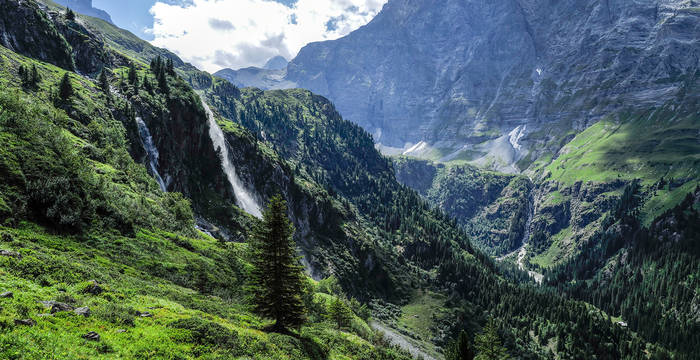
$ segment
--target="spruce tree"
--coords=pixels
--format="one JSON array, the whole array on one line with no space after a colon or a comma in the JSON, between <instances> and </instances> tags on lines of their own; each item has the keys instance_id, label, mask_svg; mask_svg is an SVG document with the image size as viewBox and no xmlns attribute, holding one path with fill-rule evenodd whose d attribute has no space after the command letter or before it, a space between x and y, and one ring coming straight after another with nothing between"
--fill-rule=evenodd
<instances>
[{"instance_id":1,"label":"spruce tree","mask_svg":"<svg viewBox=\"0 0 700 360\"><path fill-rule=\"evenodd\" d=\"M487 324L482 331L482 332L475 337L475 347L478 353L478 355L474 358L477 360L503 360L509 358L506 349L502 346L500 338L498 334L497 324L493 318L490 318Z\"/></svg>"},{"instance_id":2,"label":"spruce tree","mask_svg":"<svg viewBox=\"0 0 700 360\"><path fill-rule=\"evenodd\" d=\"M105 69L103 69L100 74L98 79L99 85L103 92L108 95L110 94L110 85L108 77Z\"/></svg>"},{"instance_id":3,"label":"spruce tree","mask_svg":"<svg viewBox=\"0 0 700 360\"><path fill-rule=\"evenodd\" d=\"M351 322L353 314L352 311L346 303L339 298L336 298L330 305L328 309L330 318L336 325L338 329L349 326Z\"/></svg>"},{"instance_id":4,"label":"spruce tree","mask_svg":"<svg viewBox=\"0 0 700 360\"><path fill-rule=\"evenodd\" d=\"M265 317L276 320L271 330L278 332L282 332L289 328L296 328L302 325L305 320L305 310L302 299L303 289L303 269L300 263L292 236L295 230L287 216L287 204L279 194L271 199L268 207L263 214L263 220L254 227L251 236L252 263L253 267L250 278L250 287L255 312Z\"/></svg>"},{"instance_id":5,"label":"spruce tree","mask_svg":"<svg viewBox=\"0 0 700 360\"><path fill-rule=\"evenodd\" d=\"M59 98L63 100L68 100L74 93L69 74L70 73L66 72L63 77L59 85Z\"/></svg>"},{"instance_id":6,"label":"spruce tree","mask_svg":"<svg viewBox=\"0 0 700 360\"><path fill-rule=\"evenodd\" d=\"M168 84L167 77L165 70L162 66L159 66L157 77L158 85L161 91L166 94L169 94L169 88Z\"/></svg>"},{"instance_id":7,"label":"spruce tree","mask_svg":"<svg viewBox=\"0 0 700 360\"><path fill-rule=\"evenodd\" d=\"M36 86L41 81L41 77L35 64L33 64L32 67L30 77L30 81L32 85L32 86Z\"/></svg>"},{"instance_id":8,"label":"spruce tree","mask_svg":"<svg viewBox=\"0 0 700 360\"><path fill-rule=\"evenodd\" d=\"M135 66L133 62L131 62L129 67L128 78L129 83L136 86L138 79L138 74Z\"/></svg>"},{"instance_id":9,"label":"spruce tree","mask_svg":"<svg viewBox=\"0 0 700 360\"><path fill-rule=\"evenodd\" d=\"M473 360L475 357L474 351L470 343L469 337L466 332L462 330L456 339L447 346L445 353L445 360Z\"/></svg>"},{"instance_id":10,"label":"spruce tree","mask_svg":"<svg viewBox=\"0 0 700 360\"><path fill-rule=\"evenodd\" d=\"M142 81L144 89L149 93L152 93L153 89L153 87L150 81L147 73L145 73Z\"/></svg>"},{"instance_id":11,"label":"spruce tree","mask_svg":"<svg viewBox=\"0 0 700 360\"><path fill-rule=\"evenodd\" d=\"M67 8L66 12L65 17L67 20L74 21L76 16L75 17L75 13L71 10L73 9Z\"/></svg>"},{"instance_id":12,"label":"spruce tree","mask_svg":"<svg viewBox=\"0 0 700 360\"><path fill-rule=\"evenodd\" d=\"M23 84L26 84L27 76L27 71L24 65L20 65L19 69L18 70L18 74Z\"/></svg>"},{"instance_id":13,"label":"spruce tree","mask_svg":"<svg viewBox=\"0 0 700 360\"><path fill-rule=\"evenodd\" d=\"M173 60L169 58L167 61L167 73L172 76L176 75L175 74L174 65Z\"/></svg>"}]
</instances>

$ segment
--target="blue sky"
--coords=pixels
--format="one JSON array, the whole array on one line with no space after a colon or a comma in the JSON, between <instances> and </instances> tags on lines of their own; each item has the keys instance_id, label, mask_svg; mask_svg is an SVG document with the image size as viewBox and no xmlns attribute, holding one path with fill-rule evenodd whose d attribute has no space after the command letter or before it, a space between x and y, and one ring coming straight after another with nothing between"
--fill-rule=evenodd
<instances>
[{"instance_id":1,"label":"blue sky","mask_svg":"<svg viewBox=\"0 0 700 360\"><path fill-rule=\"evenodd\" d=\"M269 58L279 55L291 60L302 47L310 42L336 39L347 34L370 21L380 11L386 0L118 0L93 0L93 6L108 12L116 25L126 29L158 46L167 48L201 69L212 72L225 68L236 69L249 66L262 66Z\"/></svg>"},{"instance_id":2,"label":"blue sky","mask_svg":"<svg viewBox=\"0 0 700 360\"><path fill-rule=\"evenodd\" d=\"M145 29L153 27L153 17L149 12L150 8L155 4L156 0L122 0L118 1L110 0L93 0L93 7L107 11L110 15L115 23L120 27L128 30L142 38L148 40L152 40L153 36L144 32Z\"/></svg>"}]
</instances>

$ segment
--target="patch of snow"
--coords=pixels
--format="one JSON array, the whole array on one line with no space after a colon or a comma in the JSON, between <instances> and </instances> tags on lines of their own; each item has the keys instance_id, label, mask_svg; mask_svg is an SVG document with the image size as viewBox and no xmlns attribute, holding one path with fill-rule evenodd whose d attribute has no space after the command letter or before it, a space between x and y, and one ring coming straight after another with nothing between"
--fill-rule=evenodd
<instances>
[{"instance_id":1,"label":"patch of snow","mask_svg":"<svg viewBox=\"0 0 700 360\"><path fill-rule=\"evenodd\" d=\"M415 155L418 153L423 151L428 147L428 143L424 141L421 141L411 147L407 150L403 152L403 155Z\"/></svg>"},{"instance_id":2,"label":"patch of snow","mask_svg":"<svg viewBox=\"0 0 700 360\"><path fill-rule=\"evenodd\" d=\"M519 143L520 140L525 134L526 125L521 125L512 130L508 135L509 135L509 141L511 145L516 151L520 151L522 147Z\"/></svg>"}]
</instances>

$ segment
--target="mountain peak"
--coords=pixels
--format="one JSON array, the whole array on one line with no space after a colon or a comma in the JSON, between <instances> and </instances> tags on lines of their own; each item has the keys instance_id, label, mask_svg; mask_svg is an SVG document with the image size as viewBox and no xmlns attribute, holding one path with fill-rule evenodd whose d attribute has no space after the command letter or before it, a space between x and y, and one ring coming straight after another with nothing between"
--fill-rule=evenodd
<instances>
[{"instance_id":1,"label":"mountain peak","mask_svg":"<svg viewBox=\"0 0 700 360\"><path fill-rule=\"evenodd\" d=\"M286 68L288 64L289 63L287 59L282 56L275 56L267 61L263 68L269 70L281 70Z\"/></svg>"}]
</instances>

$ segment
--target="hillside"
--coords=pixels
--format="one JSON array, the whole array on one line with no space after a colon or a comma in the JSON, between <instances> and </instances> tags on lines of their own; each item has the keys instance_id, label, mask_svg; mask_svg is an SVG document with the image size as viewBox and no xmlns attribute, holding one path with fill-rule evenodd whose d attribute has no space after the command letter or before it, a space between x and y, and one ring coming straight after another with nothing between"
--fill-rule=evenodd
<instances>
[{"instance_id":1,"label":"hillside","mask_svg":"<svg viewBox=\"0 0 700 360\"><path fill-rule=\"evenodd\" d=\"M185 64L167 51L153 47L99 19L82 16L70 20L52 3L3 1L1 39L13 39L0 48L0 134L4 144L0 158L0 290L11 292L0 297L0 351L5 358L170 358L407 359L409 354L391 345L381 332L369 328L373 321L437 358L461 329L474 337L492 317L498 324L498 334L511 356L526 358L579 358L622 359L669 355L690 356L688 348L616 325L607 314L590 304L561 297L549 288L537 288L515 269L498 266L474 245L457 222L396 180L393 163L375 149L372 136L356 124L344 120L329 100L305 90L266 91L239 88ZM250 268L248 234L257 221L254 210L279 192L287 201L297 243L309 276L303 298L308 311L308 323L287 335L266 332L269 321L252 313L246 284ZM329 305L336 298L347 298L353 313L350 326L338 330L328 319ZM45 34L45 45L32 42L36 34ZM505 182L509 178L493 173L493 181ZM8 21L19 14L27 20L21 23Z\"/></svg>"}]
</instances>

